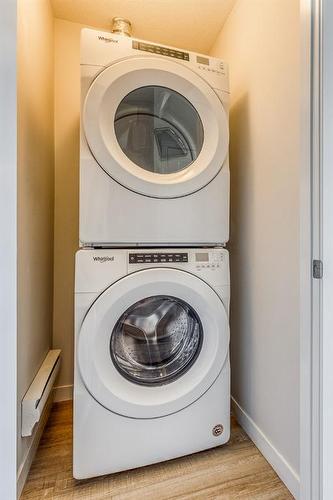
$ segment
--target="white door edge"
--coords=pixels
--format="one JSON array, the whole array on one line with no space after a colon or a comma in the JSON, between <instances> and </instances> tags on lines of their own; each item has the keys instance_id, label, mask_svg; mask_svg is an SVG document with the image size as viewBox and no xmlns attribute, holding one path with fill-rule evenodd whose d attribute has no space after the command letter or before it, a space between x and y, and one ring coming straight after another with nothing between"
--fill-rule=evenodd
<instances>
[{"instance_id":1,"label":"white door edge","mask_svg":"<svg viewBox=\"0 0 333 500\"><path fill-rule=\"evenodd\" d=\"M302 109L301 114L301 215L300 264L301 268L300 341L301 386L300 397L300 500L331 500L333 492L327 495L328 482L323 481L328 457L324 461L323 442L329 436L322 433L325 416L323 412L324 405L323 378L324 376L323 353L329 354L329 342L325 342L325 309L323 299L324 286L330 287L332 296L333 290L332 278L326 274L328 261L333 257L325 254L325 242L329 244L328 232L332 233L331 227L326 225L330 216L327 210L330 204L331 214L333 209L331 200L323 206L323 187L333 193L333 183L323 162L323 109L327 108L329 102L324 102L325 94L323 87L323 63L332 61L333 43L325 56L322 51L331 36L331 27L328 33L323 30L323 7L330 5L330 0L301 0L301 86ZM315 279L312 275L313 259L324 261L324 279ZM328 479L333 489L332 467L333 463L332 441L326 449L331 456L330 469L326 469ZM328 319L332 308L330 300L326 310ZM329 341L333 327L330 323L330 331L326 331ZM331 368L333 352L331 352L330 366Z\"/></svg>"},{"instance_id":2,"label":"white door edge","mask_svg":"<svg viewBox=\"0 0 333 500\"><path fill-rule=\"evenodd\" d=\"M17 164L17 105L16 82L17 8L16 1L6 1L2 7L0 19L0 110L0 232L1 236L0 255L0 299L1 303L0 312L1 336L0 367L0 383L1 405L2 410L0 416L0 499L16 499L17 463L17 370L17 286L16 282L17 278Z\"/></svg>"}]
</instances>

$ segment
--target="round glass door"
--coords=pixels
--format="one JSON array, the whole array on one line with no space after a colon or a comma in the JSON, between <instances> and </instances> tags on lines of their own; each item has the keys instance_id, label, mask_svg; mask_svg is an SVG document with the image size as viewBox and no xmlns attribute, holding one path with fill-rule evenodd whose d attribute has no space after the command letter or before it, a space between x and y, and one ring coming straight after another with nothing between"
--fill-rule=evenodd
<instances>
[{"instance_id":1,"label":"round glass door","mask_svg":"<svg viewBox=\"0 0 333 500\"><path fill-rule=\"evenodd\" d=\"M84 319L77 338L76 353L79 372L88 391L104 407L121 415L137 418L154 418L174 413L191 404L205 393L218 376L227 358L229 345L229 330L227 313L221 300L213 289L199 278L181 270L152 268L133 273L117 281L104 291L91 306Z\"/></svg>"},{"instance_id":2,"label":"round glass door","mask_svg":"<svg viewBox=\"0 0 333 500\"><path fill-rule=\"evenodd\" d=\"M182 170L190 165L198 156L202 148L204 137L202 122L194 106L179 93L166 87L154 86L146 86L133 91L124 97L118 107L115 116L115 133L120 146L126 156L138 166L150 172L161 174L171 174Z\"/></svg>"},{"instance_id":3,"label":"round glass door","mask_svg":"<svg viewBox=\"0 0 333 500\"><path fill-rule=\"evenodd\" d=\"M136 193L155 198L175 198L189 195L203 188L212 181L222 168L227 157L229 135L227 114L222 103L214 89L198 75L190 69L174 61L156 57L135 57L120 61L107 67L93 79L86 95L82 111L82 125L86 141L91 153L98 164L106 173L124 187Z\"/></svg>"},{"instance_id":4,"label":"round glass door","mask_svg":"<svg viewBox=\"0 0 333 500\"><path fill-rule=\"evenodd\" d=\"M180 299L169 296L154 296L139 301L125 311L114 327L111 338L110 347L111 357L116 367L121 374L134 383L150 385L161 385L174 381L185 373L194 363L200 351L203 337L203 331L201 322L197 314L191 306Z\"/></svg>"}]
</instances>

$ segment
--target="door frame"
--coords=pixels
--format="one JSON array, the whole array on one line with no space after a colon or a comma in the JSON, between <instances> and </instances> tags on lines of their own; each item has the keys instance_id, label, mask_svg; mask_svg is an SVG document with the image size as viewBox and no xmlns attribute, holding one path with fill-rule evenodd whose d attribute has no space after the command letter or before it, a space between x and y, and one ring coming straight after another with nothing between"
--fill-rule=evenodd
<instances>
[{"instance_id":1,"label":"door frame","mask_svg":"<svg viewBox=\"0 0 333 500\"><path fill-rule=\"evenodd\" d=\"M301 75L300 84L301 112L300 117L301 129L300 160L300 324L300 431L299 435L300 443L300 484L299 499L310 500L319 496L313 494L318 488L318 471L315 465L318 461L318 435L313 436L315 410L318 406L318 400L314 400L314 385L317 385L318 370L316 363L318 356L318 335L313 334L318 331L319 293L319 281L315 282L312 278L312 262L314 255L318 255L319 233L314 238L313 229L318 213L314 208L314 194L319 194L318 185L318 164L316 160L318 145L318 136L315 142L313 132L317 128L318 116L315 98L318 92L317 86L318 82L317 71L315 76L314 68L318 68L318 63L316 55L318 39L317 28L318 19L317 0L300 0L301 43ZM316 356L313 355L316 350Z\"/></svg>"},{"instance_id":2,"label":"door frame","mask_svg":"<svg viewBox=\"0 0 333 500\"><path fill-rule=\"evenodd\" d=\"M0 391L1 397L0 428L0 498L11 500L16 499L16 468L17 426L16 422L17 410L17 395L16 356L17 334L17 287L16 283L17 269L17 144L16 66L16 42L17 32L16 28L17 18L16 10L17 6L16 0L5 0L2 6L0 20L0 130L0 233L1 237L0 252L0 314L1 336L0 365Z\"/></svg>"},{"instance_id":3,"label":"door frame","mask_svg":"<svg viewBox=\"0 0 333 500\"><path fill-rule=\"evenodd\" d=\"M301 269L300 347L301 377L300 406L300 499L305 500L330 500L333 496L333 478L331 473L333 464L333 433L331 424L333 416L333 400L332 396L333 376L332 364L333 354L333 337L331 332L333 323L332 297L333 293L333 238L332 234L333 220L333 96L330 90L333 85L333 39L331 28L333 21L333 4L331 0L301 0L302 40L302 88L301 201ZM313 278L313 259L322 263L322 277Z\"/></svg>"},{"instance_id":4,"label":"door frame","mask_svg":"<svg viewBox=\"0 0 333 500\"><path fill-rule=\"evenodd\" d=\"M333 337L332 333L333 317L332 299L333 291L333 201L333 97L332 93L333 81L333 37L332 33L333 17L333 5L332 0L320 0L321 14L319 21L320 33L320 90L319 94L320 112L319 134L320 140L319 158L320 162L320 202L321 252L321 258L323 262L323 277L321 285L320 362L320 378L319 393L321 398L319 407L320 425L319 447L320 451L320 481L321 489L319 498L326 500L333 498L333 479L332 475L333 461L333 432L332 428L333 410L333 399L332 395L333 379L332 361L333 357Z\"/></svg>"}]
</instances>

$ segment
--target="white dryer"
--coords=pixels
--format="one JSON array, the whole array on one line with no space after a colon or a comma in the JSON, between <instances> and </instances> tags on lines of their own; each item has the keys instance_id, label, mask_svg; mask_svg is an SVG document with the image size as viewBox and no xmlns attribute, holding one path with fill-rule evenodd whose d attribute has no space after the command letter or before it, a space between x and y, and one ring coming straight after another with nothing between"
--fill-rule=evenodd
<instances>
[{"instance_id":1,"label":"white dryer","mask_svg":"<svg viewBox=\"0 0 333 500\"><path fill-rule=\"evenodd\" d=\"M230 424L229 406L230 396L229 336L228 314L230 294L228 252L224 249L199 249L183 250L167 249L128 250L115 249L81 250L76 254L74 424L74 476L79 479L116 472L170 459L220 445L229 440Z\"/></svg>"},{"instance_id":2,"label":"white dryer","mask_svg":"<svg viewBox=\"0 0 333 500\"><path fill-rule=\"evenodd\" d=\"M88 29L83 29L81 41L81 94L80 197L80 240L82 246L183 245L205 245L224 244L229 238L228 77L226 65L218 59L122 36Z\"/></svg>"}]
</instances>

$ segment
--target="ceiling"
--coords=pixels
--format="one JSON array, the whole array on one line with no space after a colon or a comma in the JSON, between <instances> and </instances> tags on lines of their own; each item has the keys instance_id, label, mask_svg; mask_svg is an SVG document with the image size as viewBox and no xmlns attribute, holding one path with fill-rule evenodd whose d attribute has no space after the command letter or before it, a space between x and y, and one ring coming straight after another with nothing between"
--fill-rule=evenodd
<instances>
[{"instance_id":1,"label":"ceiling","mask_svg":"<svg viewBox=\"0 0 333 500\"><path fill-rule=\"evenodd\" d=\"M51 0L55 17L87 25L109 31L112 17L119 16L127 18L131 21L133 28L133 36L164 44L178 47L199 52L207 53L213 44L227 17L237 0Z\"/></svg>"}]
</instances>

